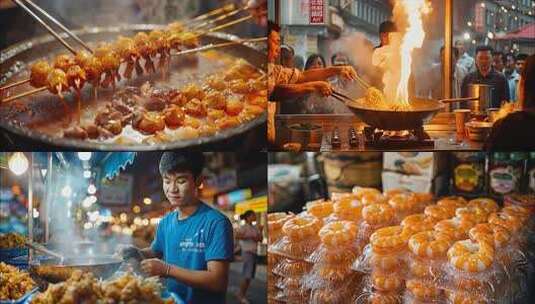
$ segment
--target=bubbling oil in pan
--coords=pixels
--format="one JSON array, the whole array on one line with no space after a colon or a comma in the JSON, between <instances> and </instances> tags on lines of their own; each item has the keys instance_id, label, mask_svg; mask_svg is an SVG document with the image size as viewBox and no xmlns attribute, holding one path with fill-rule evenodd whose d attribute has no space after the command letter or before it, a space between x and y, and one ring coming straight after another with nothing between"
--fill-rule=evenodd
<instances>
[{"instance_id":1,"label":"bubbling oil in pan","mask_svg":"<svg viewBox=\"0 0 535 304\"><path fill-rule=\"evenodd\" d=\"M16 102L18 106L24 108L21 104L27 103L30 110L25 109L21 111L11 110L18 113L12 117L8 113L8 118L16 121L21 126L35 130L53 137L62 137L65 130L69 130L79 126L85 126L93 123L97 114L110 103L115 96L130 87L140 88L149 87L166 90L180 89L190 84L205 88L207 92L216 91L203 85L209 76L222 76L233 67L239 64L244 65L249 69L256 69L248 78L252 79L262 77L262 72L240 59L219 51L209 51L202 53L173 58L169 66L162 69L158 69L156 73L137 76L129 80L123 80L116 85L116 90L98 88L98 99L94 99L92 86L86 86L82 92L81 101L80 123L78 124L76 94L72 93L65 94L65 100L68 105L66 113L59 97L46 92ZM196 117L186 114L185 125L175 128L166 126L164 130L151 134L143 133L133 127L131 123L124 124L121 131L116 135L82 139L89 141L113 144L152 144L177 141L212 135L223 129L235 127L237 122L244 123L260 116L265 109L267 99L266 94L266 83L261 85L262 88L242 94L235 93L227 87L224 91L225 98L239 100L243 103L243 110L235 117L228 116L231 123L218 121L221 126L208 117ZM31 111L45 111L47 115L33 115ZM29 90L29 86L25 85L17 89L22 91ZM28 76L27 72L17 77L22 79ZM228 85L233 79L225 81ZM124 66L120 70L121 75Z\"/></svg>"}]
</instances>

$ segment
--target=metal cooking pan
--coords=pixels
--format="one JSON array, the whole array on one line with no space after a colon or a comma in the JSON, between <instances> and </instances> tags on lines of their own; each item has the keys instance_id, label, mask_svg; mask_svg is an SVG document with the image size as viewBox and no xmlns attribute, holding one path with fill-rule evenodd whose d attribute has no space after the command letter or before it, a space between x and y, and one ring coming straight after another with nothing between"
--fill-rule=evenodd
<instances>
[{"instance_id":1,"label":"metal cooking pan","mask_svg":"<svg viewBox=\"0 0 535 304\"><path fill-rule=\"evenodd\" d=\"M24 98L17 108L12 102L0 106L0 129L6 133L8 139L30 141L42 146L72 149L105 150L161 150L194 147L202 145L223 145L231 140L239 142L240 138L265 125L267 115L265 113L248 122L235 127L220 131L214 135L192 139L183 139L172 142L152 144L122 144L106 142L96 142L54 137L40 131L26 126L36 123L58 120L64 114L64 110L56 95L49 94L42 94L38 96ZM19 72L26 70L27 64L45 56L66 52L63 46L51 36L47 35L16 44L0 52L0 85L16 80L21 79ZM162 28L162 25L139 24L112 27L94 27L73 31L85 41L109 41L120 35L132 35L139 31L147 31L158 28ZM238 45L217 50L244 60L262 71L266 71L266 54L254 45ZM226 42L240 40L237 36L225 33L211 33L201 38L202 44ZM134 80L139 82L152 79L150 75L141 77L145 79ZM25 105L27 109L20 110L20 104ZM91 88L85 87L87 95ZM91 102L85 97L82 102ZM69 106L74 107L73 101Z\"/></svg>"},{"instance_id":2,"label":"metal cooking pan","mask_svg":"<svg viewBox=\"0 0 535 304\"><path fill-rule=\"evenodd\" d=\"M411 102L412 109L408 111L384 110L372 108L368 106L360 100L347 101L346 104L351 111L366 124L372 127L383 130L390 130L394 131L403 130L413 130L421 128L424 124L428 122L434 117L436 113L444 109L444 104L435 100L427 100L417 99Z\"/></svg>"},{"instance_id":3,"label":"metal cooking pan","mask_svg":"<svg viewBox=\"0 0 535 304\"><path fill-rule=\"evenodd\" d=\"M84 272L91 272L98 278L105 279L113 275L119 268L123 260L120 258L109 255L94 255L96 256L80 257L72 257L64 259L62 264L58 258L50 257L42 257L34 262L30 262L30 273L50 283L55 283L67 280L75 270L80 270Z\"/></svg>"}]
</instances>

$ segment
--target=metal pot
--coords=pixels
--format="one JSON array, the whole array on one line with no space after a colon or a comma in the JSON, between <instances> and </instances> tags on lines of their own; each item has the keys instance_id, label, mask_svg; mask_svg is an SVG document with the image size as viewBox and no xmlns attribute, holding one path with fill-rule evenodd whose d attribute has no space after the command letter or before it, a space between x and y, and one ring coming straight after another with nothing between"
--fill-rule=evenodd
<instances>
[{"instance_id":1,"label":"metal pot","mask_svg":"<svg viewBox=\"0 0 535 304\"><path fill-rule=\"evenodd\" d=\"M472 113L484 113L488 108L492 108L492 104L494 93L494 87L490 85L482 84L470 84L468 87L468 92L471 97L463 98L445 99L440 101L444 103L451 103L464 102L468 107Z\"/></svg>"},{"instance_id":2,"label":"metal pot","mask_svg":"<svg viewBox=\"0 0 535 304\"><path fill-rule=\"evenodd\" d=\"M307 147L311 145L316 145L320 146L322 141L323 131L322 126L318 125L311 125L311 127L307 129L303 128L302 124L295 124L288 127L290 131L290 138L292 142L296 142L301 143L303 147Z\"/></svg>"}]
</instances>

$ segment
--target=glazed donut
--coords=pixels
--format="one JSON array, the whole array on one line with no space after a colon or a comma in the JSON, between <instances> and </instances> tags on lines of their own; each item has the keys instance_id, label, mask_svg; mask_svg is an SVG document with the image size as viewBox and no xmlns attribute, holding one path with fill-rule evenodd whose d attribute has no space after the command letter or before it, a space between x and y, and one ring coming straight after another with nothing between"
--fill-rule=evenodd
<instances>
[{"instance_id":1,"label":"glazed donut","mask_svg":"<svg viewBox=\"0 0 535 304\"><path fill-rule=\"evenodd\" d=\"M430 258L437 258L445 256L447 251L451 245L452 241L451 236L447 235L449 234L440 233L436 231L430 231L425 231L415 234L409 239L408 244L409 248L413 254L421 257Z\"/></svg>"},{"instance_id":2,"label":"glazed donut","mask_svg":"<svg viewBox=\"0 0 535 304\"><path fill-rule=\"evenodd\" d=\"M458 196L449 196L443 198L438 201L437 200L437 205L453 209L455 209L466 206L467 205L467 201L462 197Z\"/></svg>"},{"instance_id":3,"label":"glazed donut","mask_svg":"<svg viewBox=\"0 0 535 304\"><path fill-rule=\"evenodd\" d=\"M361 199L363 195L370 194L383 194L378 189L369 187L362 187L356 186L352 189L352 193L356 195L358 199Z\"/></svg>"},{"instance_id":4,"label":"glazed donut","mask_svg":"<svg viewBox=\"0 0 535 304\"><path fill-rule=\"evenodd\" d=\"M467 207L479 207L483 209L488 213L493 213L498 211L499 207L497 203L493 199L487 198L477 198L469 201Z\"/></svg>"},{"instance_id":5,"label":"glazed donut","mask_svg":"<svg viewBox=\"0 0 535 304\"><path fill-rule=\"evenodd\" d=\"M394 188L384 192L383 195L387 198L385 199L389 200L394 196L400 194L407 194L412 193L410 190L402 188Z\"/></svg>"},{"instance_id":6,"label":"glazed donut","mask_svg":"<svg viewBox=\"0 0 535 304\"><path fill-rule=\"evenodd\" d=\"M362 217L368 224L372 225L387 224L391 222L394 217L394 210L390 205L382 203L377 203L379 204L375 204L369 205L364 207L362 211Z\"/></svg>"},{"instance_id":7,"label":"glazed donut","mask_svg":"<svg viewBox=\"0 0 535 304\"><path fill-rule=\"evenodd\" d=\"M426 263L418 259L412 259L409 263L409 270L412 275L419 278L424 278L431 277L432 273L429 263Z\"/></svg>"},{"instance_id":8,"label":"glazed donut","mask_svg":"<svg viewBox=\"0 0 535 304\"><path fill-rule=\"evenodd\" d=\"M373 269L375 269L383 271L390 271L399 269L399 267L403 262L403 258L399 255L393 254L387 255L373 254L370 258L370 265L371 265Z\"/></svg>"},{"instance_id":9,"label":"glazed donut","mask_svg":"<svg viewBox=\"0 0 535 304\"><path fill-rule=\"evenodd\" d=\"M291 239L296 241L300 241L304 240L308 238L314 238L317 234L321 227L321 223L318 219L310 217L295 217L285 222L282 228L283 233Z\"/></svg>"},{"instance_id":10,"label":"glazed donut","mask_svg":"<svg viewBox=\"0 0 535 304\"><path fill-rule=\"evenodd\" d=\"M480 272L485 270L491 266L494 260L494 250L492 245L486 241L481 239L475 240L466 239L466 240L457 241L447 252L449 263L459 270L473 273L476 272Z\"/></svg>"},{"instance_id":11,"label":"glazed donut","mask_svg":"<svg viewBox=\"0 0 535 304\"><path fill-rule=\"evenodd\" d=\"M334 212L338 218L338 219L345 220L357 221L361 219L361 214L363 206L361 202L353 196L348 196L342 198L333 204L333 208Z\"/></svg>"},{"instance_id":12,"label":"glazed donut","mask_svg":"<svg viewBox=\"0 0 535 304\"><path fill-rule=\"evenodd\" d=\"M337 221L324 225L319 231L319 235L321 242L325 245L329 247L336 247L349 244L356 239L357 231L357 225L350 221Z\"/></svg>"},{"instance_id":13,"label":"glazed donut","mask_svg":"<svg viewBox=\"0 0 535 304\"><path fill-rule=\"evenodd\" d=\"M313 272L315 272L323 279L327 281L335 282L339 282L344 280L348 278L352 273L352 270L348 267L341 267L338 265L330 266L320 265L320 267L313 270Z\"/></svg>"},{"instance_id":14,"label":"glazed donut","mask_svg":"<svg viewBox=\"0 0 535 304\"><path fill-rule=\"evenodd\" d=\"M428 230L432 230L434 226L436 221L434 218L426 216L425 214L414 214L406 217L402 220L400 225L403 227L405 234L412 235L418 232L426 231Z\"/></svg>"},{"instance_id":15,"label":"glazed donut","mask_svg":"<svg viewBox=\"0 0 535 304\"><path fill-rule=\"evenodd\" d=\"M505 228L512 234L518 231L522 226L522 222L520 218L514 215L509 214L500 212L498 213L493 213L488 217L488 221L489 223L501 226Z\"/></svg>"},{"instance_id":16,"label":"glazed donut","mask_svg":"<svg viewBox=\"0 0 535 304\"><path fill-rule=\"evenodd\" d=\"M376 292L371 294L368 298L368 304L397 304L401 303L401 300L399 295L394 293L388 293Z\"/></svg>"},{"instance_id":17,"label":"glazed donut","mask_svg":"<svg viewBox=\"0 0 535 304\"><path fill-rule=\"evenodd\" d=\"M399 194L397 194L392 197L388 200L388 204L392 207L393 207L396 212L405 213L411 212L417 206L418 202L418 201L415 195L411 194L403 193Z\"/></svg>"},{"instance_id":18,"label":"glazed donut","mask_svg":"<svg viewBox=\"0 0 535 304\"><path fill-rule=\"evenodd\" d=\"M285 222L294 216L294 215L283 213L285 212L278 212L274 213L269 213L268 216L268 230L273 231L281 229Z\"/></svg>"},{"instance_id":19,"label":"glazed donut","mask_svg":"<svg viewBox=\"0 0 535 304\"><path fill-rule=\"evenodd\" d=\"M487 304L488 302L474 295L467 293L453 292L449 291L445 291L447 299L449 304Z\"/></svg>"},{"instance_id":20,"label":"glazed donut","mask_svg":"<svg viewBox=\"0 0 535 304\"><path fill-rule=\"evenodd\" d=\"M406 246L407 239L403 237L402 232L402 226L390 226L376 230L370 237L370 243L374 253L379 254L391 254L401 249Z\"/></svg>"},{"instance_id":21,"label":"glazed donut","mask_svg":"<svg viewBox=\"0 0 535 304\"><path fill-rule=\"evenodd\" d=\"M411 194L416 197L417 203L414 210L418 212L422 212L428 204L429 205L433 200L433 195L430 193L420 192L416 192Z\"/></svg>"},{"instance_id":22,"label":"glazed donut","mask_svg":"<svg viewBox=\"0 0 535 304\"><path fill-rule=\"evenodd\" d=\"M381 193L369 192L370 193L366 193L361 196L361 201L363 205L370 205L375 204L386 203L386 199Z\"/></svg>"},{"instance_id":23,"label":"glazed donut","mask_svg":"<svg viewBox=\"0 0 535 304\"><path fill-rule=\"evenodd\" d=\"M322 219L328 216L332 213L333 213L333 203L330 201L316 200L318 201L314 201L307 203L306 208L308 213L313 216L319 219Z\"/></svg>"},{"instance_id":24,"label":"glazed donut","mask_svg":"<svg viewBox=\"0 0 535 304\"><path fill-rule=\"evenodd\" d=\"M453 218L451 219L443 220L434 225L434 230L436 231L448 234L452 236L452 239L457 240L466 239L468 235L468 231L476 224L470 221L457 218Z\"/></svg>"},{"instance_id":25,"label":"glazed donut","mask_svg":"<svg viewBox=\"0 0 535 304\"><path fill-rule=\"evenodd\" d=\"M469 230L469 236L471 240L485 239L485 240L494 245L495 249L501 248L508 244L511 236L508 230L501 226L495 224L487 223L483 223L477 225Z\"/></svg>"},{"instance_id":26,"label":"glazed donut","mask_svg":"<svg viewBox=\"0 0 535 304\"><path fill-rule=\"evenodd\" d=\"M448 207L436 205L430 205L432 206L427 206L424 210L424 214L428 216L433 218L438 221L451 218L455 215L455 210Z\"/></svg>"},{"instance_id":27,"label":"glazed donut","mask_svg":"<svg viewBox=\"0 0 535 304\"><path fill-rule=\"evenodd\" d=\"M476 224L481 223L487 222L487 221L489 214L485 209L478 207L473 206L471 207L465 207L457 208L455 211L455 216L460 219L470 221Z\"/></svg>"},{"instance_id":28,"label":"glazed donut","mask_svg":"<svg viewBox=\"0 0 535 304\"><path fill-rule=\"evenodd\" d=\"M312 254L305 259L308 262L316 264L318 263L331 264L336 264L342 267L341 265L345 265L349 266L359 255L359 251L354 248L356 247L332 248L324 246L319 246Z\"/></svg>"},{"instance_id":29,"label":"glazed donut","mask_svg":"<svg viewBox=\"0 0 535 304\"><path fill-rule=\"evenodd\" d=\"M291 259L283 259L274 267L273 272L275 274L288 277L290 276L294 277L295 276L300 276L310 271L312 267L310 263L303 261Z\"/></svg>"},{"instance_id":30,"label":"glazed donut","mask_svg":"<svg viewBox=\"0 0 535 304\"><path fill-rule=\"evenodd\" d=\"M422 300L426 300L435 299L441 296L442 290L436 287L435 285L421 281L421 280L412 279L406 281L406 287L417 299Z\"/></svg>"},{"instance_id":31,"label":"glazed donut","mask_svg":"<svg viewBox=\"0 0 535 304\"><path fill-rule=\"evenodd\" d=\"M372 273L372 281L373 287L377 290L384 292L388 292L399 291L403 286L403 280L399 276L390 274L388 273L384 274L380 273Z\"/></svg>"}]
</instances>

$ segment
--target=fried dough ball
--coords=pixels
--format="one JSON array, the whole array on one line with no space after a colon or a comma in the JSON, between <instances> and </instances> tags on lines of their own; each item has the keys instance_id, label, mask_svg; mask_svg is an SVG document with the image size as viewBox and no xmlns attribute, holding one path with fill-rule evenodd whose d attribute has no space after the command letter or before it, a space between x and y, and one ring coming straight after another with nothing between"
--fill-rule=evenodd
<instances>
[{"instance_id":1,"label":"fried dough ball","mask_svg":"<svg viewBox=\"0 0 535 304\"><path fill-rule=\"evenodd\" d=\"M157 132L165 129L165 123L164 116L157 112L142 112L137 114L139 115L134 119L133 127L142 133L147 134L153 134Z\"/></svg>"},{"instance_id":2,"label":"fried dough ball","mask_svg":"<svg viewBox=\"0 0 535 304\"><path fill-rule=\"evenodd\" d=\"M66 74L63 70L57 68L52 70L48 76L47 81L47 85L50 92L54 94L60 94L66 89L68 89L67 75Z\"/></svg>"},{"instance_id":3,"label":"fried dough ball","mask_svg":"<svg viewBox=\"0 0 535 304\"><path fill-rule=\"evenodd\" d=\"M215 91L214 92L208 93L205 97L203 101L205 102L208 108L220 110L224 110L226 106L226 99L223 93Z\"/></svg>"},{"instance_id":4,"label":"fried dough ball","mask_svg":"<svg viewBox=\"0 0 535 304\"><path fill-rule=\"evenodd\" d=\"M62 54L55 57L55 58L53 66L54 68L64 70L62 71L67 72L70 67L76 64L75 59L70 55L66 54Z\"/></svg>"},{"instance_id":5,"label":"fried dough ball","mask_svg":"<svg viewBox=\"0 0 535 304\"><path fill-rule=\"evenodd\" d=\"M87 77L85 71L78 65L71 65L67 71L67 81L69 86L77 89L81 89L84 85L87 79Z\"/></svg>"},{"instance_id":6,"label":"fried dough ball","mask_svg":"<svg viewBox=\"0 0 535 304\"><path fill-rule=\"evenodd\" d=\"M47 79L49 74L52 70L52 68L47 62L43 60L39 60L31 66L30 84L34 87L40 87L47 86L48 82Z\"/></svg>"},{"instance_id":7,"label":"fried dough ball","mask_svg":"<svg viewBox=\"0 0 535 304\"><path fill-rule=\"evenodd\" d=\"M184 107L184 111L189 115L196 117L204 117L207 115L207 111L206 106L202 101L196 98L194 98L189 101Z\"/></svg>"},{"instance_id":8,"label":"fried dough ball","mask_svg":"<svg viewBox=\"0 0 535 304\"><path fill-rule=\"evenodd\" d=\"M200 100L204 99L205 95L205 92L198 85L194 84L189 84L184 87L181 91L184 95L188 101L193 99L195 98Z\"/></svg>"},{"instance_id":9,"label":"fried dough ball","mask_svg":"<svg viewBox=\"0 0 535 304\"><path fill-rule=\"evenodd\" d=\"M243 102L241 102L238 98L234 97L230 97L232 98L227 99L226 106L226 113L229 115L234 116L238 115L242 111L244 107Z\"/></svg>"},{"instance_id":10,"label":"fried dough ball","mask_svg":"<svg viewBox=\"0 0 535 304\"><path fill-rule=\"evenodd\" d=\"M173 105L164 111L165 121L166 125L170 128L176 128L181 126L184 124L185 116L185 115L181 108Z\"/></svg>"},{"instance_id":11,"label":"fried dough ball","mask_svg":"<svg viewBox=\"0 0 535 304\"><path fill-rule=\"evenodd\" d=\"M224 80L224 79L219 76L213 75L211 76L209 76L206 80L207 85L212 89L219 91L222 91L226 89L227 88L227 84Z\"/></svg>"}]
</instances>

